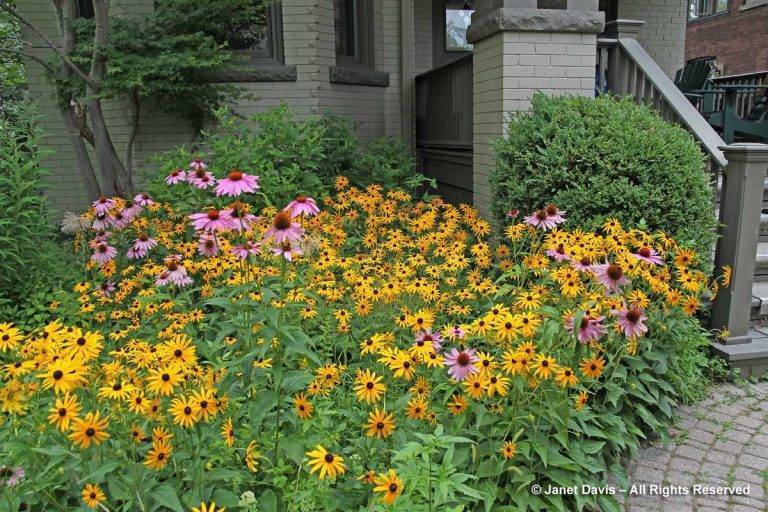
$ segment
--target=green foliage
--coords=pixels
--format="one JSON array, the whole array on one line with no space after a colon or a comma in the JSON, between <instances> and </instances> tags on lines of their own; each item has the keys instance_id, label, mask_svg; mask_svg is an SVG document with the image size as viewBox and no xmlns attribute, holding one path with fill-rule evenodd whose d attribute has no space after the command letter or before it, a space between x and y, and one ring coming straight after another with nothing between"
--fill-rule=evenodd
<instances>
[{"instance_id":1,"label":"green foliage","mask_svg":"<svg viewBox=\"0 0 768 512\"><path fill-rule=\"evenodd\" d=\"M203 2L188 0L170 0L157 3L156 11L140 19L115 18L110 20L109 45L104 49L108 65L100 94L104 99L121 98L133 99L139 102L150 100L153 108L178 113L199 120L214 109L241 96L240 88L215 82L216 75L223 70L237 68L238 60L233 50L249 47L258 38L259 28L265 26L265 3L248 0L228 0L212 2ZM75 22L78 46L73 60L85 68L90 65L93 43L94 20L80 19ZM63 90L62 98L83 96L83 85L77 77L70 83L60 83Z\"/></svg>"},{"instance_id":2,"label":"green foliage","mask_svg":"<svg viewBox=\"0 0 768 512\"><path fill-rule=\"evenodd\" d=\"M48 153L39 147L41 133L35 124L36 120L29 105L19 107L18 121L15 125L0 118L0 262L0 308L4 313L12 313L20 325L37 325L49 316L45 311L51 299L50 293L63 281L67 280L72 273L70 256L61 246L58 240L59 235L51 218L47 201L44 195L44 179L47 173L40 162Z\"/></svg>"},{"instance_id":3,"label":"green foliage","mask_svg":"<svg viewBox=\"0 0 768 512\"><path fill-rule=\"evenodd\" d=\"M0 10L0 49L0 70L0 118L10 118L14 117L16 103L20 100L26 84L26 78L24 72L23 59L19 53L22 49L21 34L19 24L17 20L4 11Z\"/></svg>"},{"instance_id":4,"label":"green foliage","mask_svg":"<svg viewBox=\"0 0 768 512\"><path fill-rule=\"evenodd\" d=\"M509 122L508 136L497 143L498 164L491 177L493 190L493 216L502 223L507 211L514 208L527 213L552 202L568 213L568 227L597 228L606 218L615 217L629 227L644 226L651 231L662 230L682 243L692 243L706 260L715 238L716 221L713 208L711 187L703 167L703 158L692 136L681 128L665 122L649 108L635 105L630 99L618 100L608 96L591 99L576 97L549 97L539 93L533 98L531 111L514 115Z\"/></svg>"},{"instance_id":5,"label":"green foliage","mask_svg":"<svg viewBox=\"0 0 768 512\"><path fill-rule=\"evenodd\" d=\"M692 403L705 397L711 383L715 378L717 364L709 354L709 336L707 332L695 318L683 317L673 317L669 321L665 329L658 332L657 336L661 349L665 351L675 367L674 377L671 381L682 401L686 403Z\"/></svg>"},{"instance_id":6,"label":"green foliage","mask_svg":"<svg viewBox=\"0 0 768 512\"><path fill-rule=\"evenodd\" d=\"M321 197L332 188L336 176L346 176L353 185L360 187L377 184L386 188L414 188L420 184L421 176L414 172L414 164L403 144L390 138L378 138L365 143L360 142L348 122L339 116L329 115L313 116L300 121L284 103L283 105L245 119L234 116L226 108L216 111L217 126L214 130L203 132L200 144L205 149L204 158L211 168L222 170L240 169L248 173L259 175L262 194L244 200L256 201L258 207L269 205L277 206L287 204L298 194ZM186 148L178 148L157 158L155 163L163 172L150 171L148 178L150 193L160 200L173 202L178 207L193 205L199 207L199 196L187 188L167 187L163 180L168 172L176 168L185 169L192 158L199 154Z\"/></svg>"}]
</instances>

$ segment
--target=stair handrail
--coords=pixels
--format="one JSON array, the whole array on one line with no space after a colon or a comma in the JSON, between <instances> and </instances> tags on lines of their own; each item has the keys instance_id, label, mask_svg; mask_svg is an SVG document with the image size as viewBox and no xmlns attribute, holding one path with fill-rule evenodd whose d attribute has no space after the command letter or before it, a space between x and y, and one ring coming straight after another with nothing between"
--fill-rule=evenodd
<instances>
[{"instance_id":1,"label":"stair handrail","mask_svg":"<svg viewBox=\"0 0 768 512\"><path fill-rule=\"evenodd\" d=\"M722 138L708 123L668 76L633 36L643 23L632 20L617 20L616 40L618 44L611 50L620 53L617 57L625 58L640 70L644 78L649 81L661 96L667 107L675 113L678 122L685 126L694 136L698 140L705 151L720 167L727 167L728 161L719 147L726 145ZM618 80L618 69L610 69L609 63L609 88L618 96L629 94L634 96L631 85ZM621 28L628 24L635 29L622 33ZM610 60L615 66L619 59L614 58Z\"/></svg>"}]
</instances>

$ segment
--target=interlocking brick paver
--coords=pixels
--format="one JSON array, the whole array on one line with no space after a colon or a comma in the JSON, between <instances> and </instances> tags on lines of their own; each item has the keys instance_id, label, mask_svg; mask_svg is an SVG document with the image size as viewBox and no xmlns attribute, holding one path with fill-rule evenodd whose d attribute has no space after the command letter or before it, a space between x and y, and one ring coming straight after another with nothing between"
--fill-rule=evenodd
<instances>
[{"instance_id":1,"label":"interlocking brick paver","mask_svg":"<svg viewBox=\"0 0 768 512\"><path fill-rule=\"evenodd\" d=\"M676 410L676 423L670 434L671 442L666 446L658 439L642 449L626 468L630 484L640 483L679 486L688 490L688 495L672 495L666 498L656 495L634 495L618 498L625 512L768 512L768 498L765 487L768 483L768 382L733 385L729 383L716 386L708 398L696 405L680 407ZM709 487L749 489L749 494L694 494L694 484Z\"/></svg>"}]
</instances>

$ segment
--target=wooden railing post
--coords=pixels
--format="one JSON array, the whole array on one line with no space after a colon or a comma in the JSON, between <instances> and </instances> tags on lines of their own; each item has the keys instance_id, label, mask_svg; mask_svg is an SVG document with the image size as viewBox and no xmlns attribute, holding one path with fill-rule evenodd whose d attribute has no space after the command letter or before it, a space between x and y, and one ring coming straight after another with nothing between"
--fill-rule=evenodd
<instances>
[{"instance_id":1,"label":"wooden railing post","mask_svg":"<svg viewBox=\"0 0 768 512\"><path fill-rule=\"evenodd\" d=\"M720 289L713 303L711 321L712 329L728 331L728 335L723 341L726 345L748 343L752 341L750 334L750 308L764 184L768 163L768 144L739 143L720 147L729 163L723 173L723 189L720 203L723 226L716 257L717 272L721 272L725 264L732 269L731 281L728 287Z\"/></svg>"}]
</instances>

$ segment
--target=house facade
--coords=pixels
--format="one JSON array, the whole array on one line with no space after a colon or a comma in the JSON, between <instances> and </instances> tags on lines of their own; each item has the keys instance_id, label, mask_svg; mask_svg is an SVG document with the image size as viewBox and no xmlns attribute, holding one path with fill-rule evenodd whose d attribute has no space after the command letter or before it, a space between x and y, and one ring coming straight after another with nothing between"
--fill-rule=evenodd
<instances>
[{"instance_id":1,"label":"house facade","mask_svg":"<svg viewBox=\"0 0 768 512\"><path fill-rule=\"evenodd\" d=\"M686 34L685 53L686 61L702 57L715 57L718 70L723 75L734 75L758 72L768 70L768 0L690 0Z\"/></svg>"},{"instance_id":2,"label":"house facade","mask_svg":"<svg viewBox=\"0 0 768 512\"><path fill-rule=\"evenodd\" d=\"M665 73L671 76L682 66L687 9L686 0L614 0L600 4L595 0L460 0L284 0L271 6L261 42L246 50L249 60L248 69L222 76L220 81L239 84L254 96L234 107L243 115L263 111L285 101L300 117L332 111L354 121L362 138L389 136L404 139L429 170L431 161L444 174L454 174L446 181L471 184L463 190L483 210L488 201L487 174L494 161L489 142L503 134L504 113L527 109L528 99L537 90L558 94L594 95L597 40L615 18L629 18L646 22L634 36ZM470 128L462 140L444 140L442 148L418 139L417 124L425 125L430 119L419 119L417 102L434 101L435 93L428 90L417 98L418 77L468 58L472 60L466 69L469 86L451 92L467 110L460 121ZM30 93L40 103L47 146L55 152L47 162L53 171L51 195L58 210L81 210L87 203L66 134L55 106L53 90L36 63L28 63ZM152 111L143 114L135 152L137 163L176 145L191 143L195 134L187 121ZM19 0L19 10L54 38L58 38L55 14L50 0ZM129 107L114 101L104 107L118 152L124 154L129 134ZM154 0L112 0L110 8L117 16L140 17L152 12ZM28 29L23 36L41 57L50 51ZM84 16L88 9L87 1L81 1Z\"/></svg>"}]
</instances>

